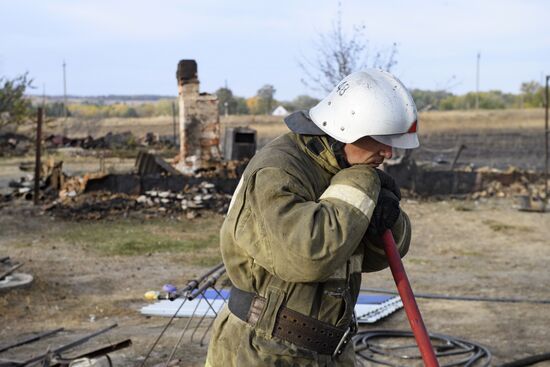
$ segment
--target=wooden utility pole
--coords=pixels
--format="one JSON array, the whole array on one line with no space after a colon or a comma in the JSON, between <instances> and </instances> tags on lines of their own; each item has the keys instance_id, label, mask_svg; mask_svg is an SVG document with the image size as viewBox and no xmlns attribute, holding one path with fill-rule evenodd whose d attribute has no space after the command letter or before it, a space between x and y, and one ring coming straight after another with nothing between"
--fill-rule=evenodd
<instances>
[{"instance_id":1,"label":"wooden utility pole","mask_svg":"<svg viewBox=\"0 0 550 367\"><path fill-rule=\"evenodd\" d=\"M62 65L63 69L63 81L64 101L64 113L65 121L68 117L67 100L66 75L66 64L64 60Z\"/></svg>"},{"instance_id":2,"label":"wooden utility pole","mask_svg":"<svg viewBox=\"0 0 550 367\"><path fill-rule=\"evenodd\" d=\"M174 102L172 102L171 107L172 105L172 109L173 127L173 143L175 147L177 143L176 130L176 107Z\"/></svg>"},{"instance_id":3,"label":"wooden utility pole","mask_svg":"<svg viewBox=\"0 0 550 367\"><path fill-rule=\"evenodd\" d=\"M550 75L546 75L545 96L545 173L544 177L545 181L545 194L544 209L545 211L548 204L548 182L549 160L549 101L549 85Z\"/></svg>"},{"instance_id":4,"label":"wooden utility pole","mask_svg":"<svg viewBox=\"0 0 550 367\"><path fill-rule=\"evenodd\" d=\"M480 64L480 52L477 53L476 73L476 89L475 108L476 110L479 109L479 84Z\"/></svg>"},{"instance_id":5,"label":"wooden utility pole","mask_svg":"<svg viewBox=\"0 0 550 367\"><path fill-rule=\"evenodd\" d=\"M36 142L35 164L34 187L34 195L33 197L34 201L34 205L39 205L40 186L41 164L41 142L43 115L43 108L38 106L37 113L37 119Z\"/></svg>"}]
</instances>

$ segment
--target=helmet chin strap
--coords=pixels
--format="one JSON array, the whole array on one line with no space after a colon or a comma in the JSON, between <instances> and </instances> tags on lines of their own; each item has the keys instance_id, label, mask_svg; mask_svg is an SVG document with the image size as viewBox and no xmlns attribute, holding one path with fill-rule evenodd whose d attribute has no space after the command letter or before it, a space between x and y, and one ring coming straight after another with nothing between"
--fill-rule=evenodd
<instances>
[{"instance_id":1,"label":"helmet chin strap","mask_svg":"<svg viewBox=\"0 0 550 367\"><path fill-rule=\"evenodd\" d=\"M330 147L332 150L334 154L338 164L342 169L351 167L346 157L345 150L344 152L345 143L338 141L330 136L327 136Z\"/></svg>"}]
</instances>

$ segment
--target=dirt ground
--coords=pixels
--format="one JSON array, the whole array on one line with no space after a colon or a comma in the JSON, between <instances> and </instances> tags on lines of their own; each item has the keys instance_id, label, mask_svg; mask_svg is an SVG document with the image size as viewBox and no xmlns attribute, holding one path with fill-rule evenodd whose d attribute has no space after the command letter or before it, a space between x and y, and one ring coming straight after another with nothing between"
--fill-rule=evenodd
<instances>
[{"instance_id":1,"label":"dirt ground","mask_svg":"<svg viewBox=\"0 0 550 367\"><path fill-rule=\"evenodd\" d=\"M153 221L131 218L76 223L53 219L28 204L0 208L0 254L25 263L23 270L36 278L29 288L0 293L1 345L32 332L62 327L70 331L63 336L68 339L116 322L118 327L96 341L101 344L131 337L134 343L132 347L116 354L117 365L136 366L168 319L142 316L137 311L147 303L141 298L145 291L159 288L166 282L181 284L218 261L217 244L217 230L223 219L221 215L208 215L190 220L179 218L158 219ZM518 212L509 199L494 199L483 201L420 201L405 198L403 208L410 214L414 229L413 245L404 263L415 291L421 293L497 297L522 297L532 299L550 299L550 273L546 270L550 257L550 214ZM549 351L550 305L428 300L421 299L419 303L429 330L472 340L488 346L494 354L494 365L520 357ZM165 359L170 352L185 321L179 319L161 342L149 364ZM202 365L207 348L185 343L178 351L177 356L185 360L184 366ZM364 275L364 286L395 289L390 273L386 271ZM402 310L373 326L378 328L409 329L405 314ZM171 241L175 241L182 246L174 246ZM135 251L126 251L129 245Z\"/></svg>"}]
</instances>

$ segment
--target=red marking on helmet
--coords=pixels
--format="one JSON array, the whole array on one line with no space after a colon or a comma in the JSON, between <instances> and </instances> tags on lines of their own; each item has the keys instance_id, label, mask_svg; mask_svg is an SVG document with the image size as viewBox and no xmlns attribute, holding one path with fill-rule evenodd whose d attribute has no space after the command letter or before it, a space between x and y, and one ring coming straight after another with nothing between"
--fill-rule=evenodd
<instances>
[{"instance_id":1,"label":"red marking on helmet","mask_svg":"<svg viewBox=\"0 0 550 367\"><path fill-rule=\"evenodd\" d=\"M407 132L408 133L416 133L417 131L417 121L414 121L411 126Z\"/></svg>"}]
</instances>

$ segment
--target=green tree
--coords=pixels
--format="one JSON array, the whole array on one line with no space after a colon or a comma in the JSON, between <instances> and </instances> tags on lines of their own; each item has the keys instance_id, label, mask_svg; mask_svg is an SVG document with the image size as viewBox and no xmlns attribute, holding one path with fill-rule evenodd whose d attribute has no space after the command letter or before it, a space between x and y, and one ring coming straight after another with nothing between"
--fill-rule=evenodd
<instances>
[{"instance_id":1,"label":"green tree","mask_svg":"<svg viewBox=\"0 0 550 367\"><path fill-rule=\"evenodd\" d=\"M128 107L123 116L124 117L135 118L139 117L139 116L135 108L131 107Z\"/></svg>"},{"instance_id":2,"label":"green tree","mask_svg":"<svg viewBox=\"0 0 550 367\"><path fill-rule=\"evenodd\" d=\"M316 98L312 97L308 95L300 95L296 97L291 101L287 101L281 102L282 106L290 112L302 110L308 110L317 104L320 100Z\"/></svg>"},{"instance_id":3,"label":"green tree","mask_svg":"<svg viewBox=\"0 0 550 367\"><path fill-rule=\"evenodd\" d=\"M223 87L218 89L215 93L218 98L218 108L220 115L225 115L227 107L227 114L236 114L237 106L237 101L233 95L233 92L228 88Z\"/></svg>"},{"instance_id":4,"label":"green tree","mask_svg":"<svg viewBox=\"0 0 550 367\"><path fill-rule=\"evenodd\" d=\"M45 112L46 116L51 117L64 117L65 115L65 106L63 102L55 102L51 103L47 103L45 106ZM68 110L67 112L67 116L71 116L71 115Z\"/></svg>"},{"instance_id":5,"label":"green tree","mask_svg":"<svg viewBox=\"0 0 550 367\"><path fill-rule=\"evenodd\" d=\"M513 107L517 106L517 99L516 95L504 93L498 89L486 92L480 92L478 96L475 92L470 92L464 95L457 96L455 95L450 95L442 99L439 104L439 109L444 110L473 109L476 104L476 97L479 96L479 109L501 109Z\"/></svg>"},{"instance_id":6,"label":"green tree","mask_svg":"<svg viewBox=\"0 0 550 367\"><path fill-rule=\"evenodd\" d=\"M156 116L171 116L172 114L172 105L175 101L176 103L178 102L173 99L161 99L154 103L153 103L155 107L154 114Z\"/></svg>"},{"instance_id":7,"label":"green tree","mask_svg":"<svg viewBox=\"0 0 550 367\"><path fill-rule=\"evenodd\" d=\"M452 96L452 94L443 90L433 91L428 90L412 89L411 93L415 102L418 111L439 110L441 101L450 96Z\"/></svg>"},{"instance_id":8,"label":"green tree","mask_svg":"<svg viewBox=\"0 0 550 367\"><path fill-rule=\"evenodd\" d=\"M246 103L246 99L242 97L235 97L236 107L235 113L240 115L245 114L249 114L250 112Z\"/></svg>"},{"instance_id":9,"label":"green tree","mask_svg":"<svg viewBox=\"0 0 550 367\"><path fill-rule=\"evenodd\" d=\"M267 114L271 114L275 100L274 101L274 96L276 91L273 85L266 84L260 88L257 93L258 101L258 112Z\"/></svg>"},{"instance_id":10,"label":"green tree","mask_svg":"<svg viewBox=\"0 0 550 367\"><path fill-rule=\"evenodd\" d=\"M535 81L523 82L520 87L522 103L523 107L531 108L532 107L540 107L544 106L544 90L543 86L539 83Z\"/></svg>"},{"instance_id":11,"label":"green tree","mask_svg":"<svg viewBox=\"0 0 550 367\"><path fill-rule=\"evenodd\" d=\"M28 73L26 73L11 79L0 77L0 126L11 124L20 124L26 122L31 117L32 109L31 101L25 97L25 92L28 88L32 88L32 79L28 79Z\"/></svg>"},{"instance_id":12,"label":"green tree","mask_svg":"<svg viewBox=\"0 0 550 367\"><path fill-rule=\"evenodd\" d=\"M320 100L316 98L306 95L300 95L298 96L292 100L292 104L294 105L296 110L308 110L314 106L319 103Z\"/></svg>"},{"instance_id":13,"label":"green tree","mask_svg":"<svg viewBox=\"0 0 550 367\"><path fill-rule=\"evenodd\" d=\"M453 95L449 95L441 100L439 103L438 109L443 110L450 110L459 109L459 101L460 97Z\"/></svg>"}]
</instances>

